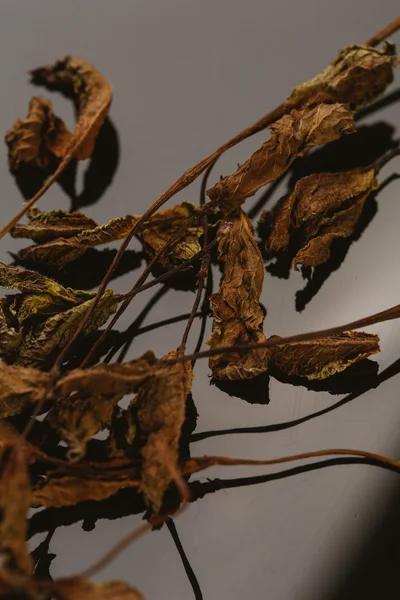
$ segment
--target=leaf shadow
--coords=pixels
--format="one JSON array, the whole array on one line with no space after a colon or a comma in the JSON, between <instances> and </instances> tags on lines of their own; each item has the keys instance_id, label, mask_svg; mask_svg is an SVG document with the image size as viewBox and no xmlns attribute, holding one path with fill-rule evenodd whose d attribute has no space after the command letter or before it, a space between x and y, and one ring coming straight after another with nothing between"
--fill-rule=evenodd
<instances>
[{"instance_id":1,"label":"leaf shadow","mask_svg":"<svg viewBox=\"0 0 400 600\"><path fill-rule=\"evenodd\" d=\"M253 379L245 380L222 380L212 379L211 381L217 388L231 396L242 399L251 404L261 404L266 405L270 403L269 388L269 376L267 373L263 373Z\"/></svg>"},{"instance_id":2,"label":"leaf shadow","mask_svg":"<svg viewBox=\"0 0 400 600\"><path fill-rule=\"evenodd\" d=\"M241 434L266 433L286 430L325 415L349 403L358 398L371 389L376 389L383 383L400 373L400 357L375 377L371 374L370 380L366 382L365 386L361 383L361 387L356 387L355 391L327 407L315 412L293 420L284 422L252 427L243 427L220 430L214 430L199 432L192 435L191 440L192 443L213 437L226 435ZM360 386L360 381L356 384ZM375 361L368 361L373 363Z\"/></svg>"},{"instance_id":3,"label":"leaf shadow","mask_svg":"<svg viewBox=\"0 0 400 600\"><path fill-rule=\"evenodd\" d=\"M73 159L56 181L71 200L71 211L76 211L86 206L92 205L100 199L111 184L118 168L120 155L120 146L118 133L112 121L107 117L98 135L93 153L88 162L88 166L83 177L83 191L77 195L76 186L77 168L78 162ZM57 164L54 160L47 169L41 170L29 164L21 164L14 174L16 184L25 200L32 198L44 184L46 180L56 169Z\"/></svg>"},{"instance_id":4,"label":"leaf shadow","mask_svg":"<svg viewBox=\"0 0 400 600\"><path fill-rule=\"evenodd\" d=\"M44 275L53 278L66 287L70 287L75 289L88 290L98 287L116 255L118 249L113 249L107 248L100 250L93 248L89 248L84 255L73 262L60 269L46 265L42 263L39 264L20 259L17 255L10 253L14 261L13 265L34 269ZM144 253L133 250L126 250L123 255L118 265L112 274L111 279L115 279L132 271L140 267L144 258Z\"/></svg>"}]
</instances>

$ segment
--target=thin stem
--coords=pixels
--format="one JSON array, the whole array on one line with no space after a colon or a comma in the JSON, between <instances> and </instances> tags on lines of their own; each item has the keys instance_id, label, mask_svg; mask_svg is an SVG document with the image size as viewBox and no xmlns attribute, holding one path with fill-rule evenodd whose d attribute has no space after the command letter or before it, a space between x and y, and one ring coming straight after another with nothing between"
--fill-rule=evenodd
<instances>
[{"instance_id":1,"label":"thin stem","mask_svg":"<svg viewBox=\"0 0 400 600\"><path fill-rule=\"evenodd\" d=\"M189 334L200 304L206 277L210 268L211 255L209 251L203 257L198 276L198 288L190 315L186 326L184 332L181 343L178 349L178 355L184 354ZM215 159L206 170L202 180L200 192L200 206L205 206L205 196L208 179L217 159ZM208 243L208 218L206 213L203 217L203 248L207 247Z\"/></svg>"},{"instance_id":2,"label":"thin stem","mask_svg":"<svg viewBox=\"0 0 400 600\"><path fill-rule=\"evenodd\" d=\"M95 355L98 348L120 317L128 307L130 303L137 294L139 289L150 274L153 267L167 251L172 246L179 241L182 236L190 226L194 223L198 216L196 215L189 219L186 223L179 228L175 233L154 256L128 293L126 294L126 298L113 318L84 359L81 364L81 368L84 368Z\"/></svg>"},{"instance_id":3,"label":"thin stem","mask_svg":"<svg viewBox=\"0 0 400 600\"><path fill-rule=\"evenodd\" d=\"M375 47L376 46L383 41L400 29L400 17L397 17L383 29L368 40L365 43L366 46L371 46Z\"/></svg>"},{"instance_id":4,"label":"thin stem","mask_svg":"<svg viewBox=\"0 0 400 600\"><path fill-rule=\"evenodd\" d=\"M178 362L192 360L196 360L199 358L204 358L230 352L246 352L250 350L261 348L270 348L283 345L314 340L334 335L352 330L395 319L400 318L400 304L388 309L364 318L342 325L320 330L285 337L273 336L264 342L258 343L252 343L245 345L240 344L227 347L220 347L164 361L172 364Z\"/></svg>"},{"instance_id":5,"label":"thin stem","mask_svg":"<svg viewBox=\"0 0 400 600\"><path fill-rule=\"evenodd\" d=\"M279 464L312 458L316 458L324 456L341 455L359 456L376 462L385 467L389 466L400 470L400 461L391 458L386 456L366 451L354 449L346 449L341 448L337 449L327 449L302 453L273 459L263 460L239 459L217 456L210 456L194 457L187 460L183 466L183 474L192 474L213 466L266 466Z\"/></svg>"},{"instance_id":6,"label":"thin stem","mask_svg":"<svg viewBox=\"0 0 400 600\"><path fill-rule=\"evenodd\" d=\"M377 174L378 174L383 167L390 161L395 157L400 155L400 148L398 147L397 147L389 151L382 156L373 163L372 166Z\"/></svg>"}]
</instances>

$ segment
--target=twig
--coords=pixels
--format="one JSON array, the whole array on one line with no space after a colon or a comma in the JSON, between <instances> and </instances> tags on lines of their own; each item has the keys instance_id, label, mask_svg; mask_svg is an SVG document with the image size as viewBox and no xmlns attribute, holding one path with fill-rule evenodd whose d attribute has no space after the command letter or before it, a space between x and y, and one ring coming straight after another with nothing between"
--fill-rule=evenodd
<instances>
[{"instance_id":1,"label":"twig","mask_svg":"<svg viewBox=\"0 0 400 600\"><path fill-rule=\"evenodd\" d=\"M371 46L375 47L376 46L387 38L392 35L398 30L400 29L400 17L397 17L383 29L368 40L365 43L366 46Z\"/></svg>"}]
</instances>

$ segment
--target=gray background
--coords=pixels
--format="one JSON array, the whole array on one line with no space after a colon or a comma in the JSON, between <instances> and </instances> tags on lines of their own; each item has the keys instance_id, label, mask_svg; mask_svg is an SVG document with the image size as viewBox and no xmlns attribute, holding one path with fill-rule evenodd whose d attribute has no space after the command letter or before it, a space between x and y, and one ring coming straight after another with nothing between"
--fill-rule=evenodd
<instances>
[{"instance_id":1,"label":"gray background","mask_svg":"<svg viewBox=\"0 0 400 600\"><path fill-rule=\"evenodd\" d=\"M123 213L140 213L187 168L282 101L295 84L311 77L329 63L344 44L364 41L396 16L397 2L334 1L196 0L68 0L2 0L0 7L0 50L1 94L0 131L6 132L16 118L25 116L29 99L36 91L29 83L25 70L48 63L70 52L93 62L113 84L115 94L110 116L117 133L109 149L119 149L119 163L111 185L97 202L82 209L101 223ZM400 556L400 481L397 475L369 465L336 465L259 484L223 489L194 503L175 524L206 599L338 600L399 597L398 567ZM332 406L342 398L270 380L270 405L245 403L210 386L206 360L197 362L193 395L199 414L197 431L265 426L288 422L288 427L266 432L214 436L192 445L193 454L214 453L230 456L264 458L332 447L361 448L400 458L398 376L396 363L379 386L326 413L297 425L290 422ZM377 195L378 211L360 239L351 246L340 269L334 271L302 313L295 312L294 293L306 285L299 273L292 273L288 281L266 274L263 302L267 308L266 333L288 334L343 323L399 303L399 184L395 180ZM123 578L137 586L149 600L193 597L177 552L167 529L141 539L117 558L97 579ZM141 520L140 515L112 521L100 520L92 532L82 531L80 523L58 529L51 543L53 576L69 575L85 567ZM179 344L184 321L137 336L129 356L136 356L151 347L159 356ZM187 312L193 299L193 293L169 291L144 319L143 326ZM21 204L21 195L7 168L5 145L0 146L2 222L6 222ZM380 334L382 351L377 359L381 372L399 358L399 323L389 322L369 329ZM232 172L267 137L265 131L226 154L219 162L212 177ZM358 125L379 124L374 131L385 140L396 137L398 103L362 118ZM199 478L218 477L222 480L275 472L264 468L213 469ZM42 208L71 208L68 197L57 183L39 203ZM119 325L126 328L154 294L154 289L137 297ZM44 94L53 97L56 111L73 126L72 105L57 94ZM127 291L139 271L113 280L114 289ZM1 260L9 260L7 251L25 245L5 239L1 246ZM199 185L194 185L176 198L197 201ZM400 168L397 159L382 171L381 181ZM287 179L275 191L272 202L286 189ZM81 187L86 165L80 165L78 182ZM188 345L189 350L196 344L196 328ZM41 533L32 540L32 548L44 537ZM371 147L376 143L367 131L366 140ZM259 196L245 203L250 210Z\"/></svg>"}]
</instances>

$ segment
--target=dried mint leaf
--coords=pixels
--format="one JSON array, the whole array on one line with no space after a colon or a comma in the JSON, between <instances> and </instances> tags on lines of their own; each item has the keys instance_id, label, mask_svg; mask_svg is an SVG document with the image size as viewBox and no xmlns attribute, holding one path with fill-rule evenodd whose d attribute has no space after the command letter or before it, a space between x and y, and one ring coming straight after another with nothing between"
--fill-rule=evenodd
<instances>
[{"instance_id":1,"label":"dried mint leaf","mask_svg":"<svg viewBox=\"0 0 400 600\"><path fill-rule=\"evenodd\" d=\"M136 399L137 407L137 422L138 434L142 440L142 467L140 487L154 512L158 513L161 507L164 494L172 479L170 469L160 450L160 445L165 448L168 453L168 458L177 466L179 455L179 442L182 428L185 418L185 410L186 400L191 388L193 377L193 371L190 363L186 362L167 366L161 369L141 385ZM168 360L177 357L177 352L173 351L163 358Z\"/></svg>"},{"instance_id":2,"label":"dried mint leaf","mask_svg":"<svg viewBox=\"0 0 400 600\"><path fill-rule=\"evenodd\" d=\"M89 248L119 240L125 238L139 217L138 215L128 215L123 217L116 218L103 225L85 229L73 237L60 237L20 250L17 257L21 260L36 263L41 263L60 268L84 255ZM184 202L179 205L154 214L137 236L142 243L146 254L151 259L189 218L195 215L198 209L190 203ZM160 266L166 270L190 259L201 250L199 239L202 234L202 227L192 226L182 236L181 240L172 246L160 261ZM14 228L11 233L14 237L28 237L29 232L26 228L21 230ZM24 232L24 236L19 235L20 231Z\"/></svg>"},{"instance_id":3,"label":"dried mint leaf","mask_svg":"<svg viewBox=\"0 0 400 600\"><path fill-rule=\"evenodd\" d=\"M22 445L10 450L6 458L3 456L2 472L0 478L0 509L1 513L0 530L0 553L3 564L8 571L15 571L27 575L31 574L33 566L26 542L27 534L27 513L31 503L31 487L28 470L27 456Z\"/></svg>"},{"instance_id":4,"label":"dried mint leaf","mask_svg":"<svg viewBox=\"0 0 400 600\"><path fill-rule=\"evenodd\" d=\"M97 223L90 218L79 212L68 212L61 210L55 210L48 212L41 211L34 206L26 213L31 223L27 224L17 224L10 232L13 238L23 238L30 239L40 244L62 237L67 238L73 237L85 230L92 229L97 227Z\"/></svg>"},{"instance_id":5,"label":"dried mint leaf","mask_svg":"<svg viewBox=\"0 0 400 600\"><path fill-rule=\"evenodd\" d=\"M26 119L20 119L16 120L11 130L6 133L5 140L8 147L8 163L11 171L16 171L21 163L28 163L42 169L46 168L54 158L61 158L64 154L63 149L70 145L73 137L61 119L54 115L51 101L42 97L32 97L29 104L29 111Z\"/></svg>"},{"instance_id":6,"label":"dried mint leaf","mask_svg":"<svg viewBox=\"0 0 400 600\"><path fill-rule=\"evenodd\" d=\"M343 104L322 104L312 107L306 107L298 110L294 109L277 121L270 125L271 136L250 158L231 175L223 178L212 188L208 190L207 194L211 200L219 204L220 209L224 212L239 208L246 199L254 194L263 186L278 179L288 168L295 159L302 156L313 147L339 139L343 135L355 132L354 120L351 114Z\"/></svg>"},{"instance_id":7,"label":"dried mint leaf","mask_svg":"<svg viewBox=\"0 0 400 600\"><path fill-rule=\"evenodd\" d=\"M212 335L207 343L213 348L256 342L262 342L266 340L263 329L264 312L259 302L264 280L264 268L262 256L253 236L253 228L251 222L244 212L240 211L237 215L232 216L221 222L217 232L218 244L218 254L222 269L222 275L219 292L211 296L210 300L213 317ZM209 364L215 379L250 379L268 370L268 349L257 349L244 353L226 353L210 357Z\"/></svg>"},{"instance_id":8,"label":"dried mint leaf","mask_svg":"<svg viewBox=\"0 0 400 600\"><path fill-rule=\"evenodd\" d=\"M301 242L294 260L294 268L297 269L299 264L315 267L329 260L332 243L337 238L347 238L353 233L369 194L378 186L375 169L358 169L341 173L326 173L311 175L300 180L290 194L280 200L275 208L261 216L261 223L269 224L270 232L264 248L269 256L287 250L292 235L297 229L300 233Z\"/></svg>"},{"instance_id":9,"label":"dried mint leaf","mask_svg":"<svg viewBox=\"0 0 400 600\"><path fill-rule=\"evenodd\" d=\"M94 583L80 577L74 577L69 579L57 580L54 592L54 598L61 600L144 600L140 592L126 583L121 581L115 580L100 584Z\"/></svg>"},{"instance_id":10,"label":"dried mint leaf","mask_svg":"<svg viewBox=\"0 0 400 600\"><path fill-rule=\"evenodd\" d=\"M109 82L99 72L95 67L81 58L72 56L67 56L50 65L31 70L32 80L35 84L43 85L51 89L58 89L72 91L78 113L72 143L63 149L63 157L65 157L72 147L79 145L77 155L78 160L88 159L92 154L98 133L107 116L112 99L112 88Z\"/></svg>"},{"instance_id":11,"label":"dried mint leaf","mask_svg":"<svg viewBox=\"0 0 400 600\"><path fill-rule=\"evenodd\" d=\"M321 380L344 370L351 365L380 351L379 344L379 337L373 334L351 331L316 340L300 342L274 347L271 353L270 363L286 374L292 376L305 377L310 380Z\"/></svg>"},{"instance_id":12,"label":"dried mint leaf","mask_svg":"<svg viewBox=\"0 0 400 600\"><path fill-rule=\"evenodd\" d=\"M49 383L49 374L36 369L20 367L13 365L7 365L4 363L0 363L0 419L15 415L19 413L27 407L40 402Z\"/></svg>"},{"instance_id":13,"label":"dried mint leaf","mask_svg":"<svg viewBox=\"0 0 400 600\"><path fill-rule=\"evenodd\" d=\"M374 48L370 46L354 45L347 46L341 50L335 60L325 69L310 80L297 86L291 93L285 103L285 107L289 110L296 107L323 102L334 103L338 102L347 105L350 110L359 110L383 94L386 88L394 80L394 70L398 63L395 45L386 41L382 49Z\"/></svg>"}]
</instances>

